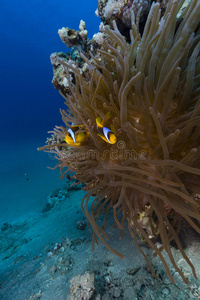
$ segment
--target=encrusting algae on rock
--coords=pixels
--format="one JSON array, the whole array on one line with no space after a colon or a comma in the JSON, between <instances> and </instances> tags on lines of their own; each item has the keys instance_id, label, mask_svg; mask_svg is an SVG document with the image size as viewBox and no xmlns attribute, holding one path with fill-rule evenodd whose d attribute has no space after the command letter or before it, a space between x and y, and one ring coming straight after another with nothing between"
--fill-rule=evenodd
<instances>
[{"instance_id":1,"label":"encrusting algae on rock","mask_svg":"<svg viewBox=\"0 0 200 300\"><path fill-rule=\"evenodd\" d=\"M127 222L130 233L139 251L143 254L152 273L157 277L146 255L138 244L137 236L142 237L160 258L172 283L174 280L163 255L165 249L173 266L187 284L188 280L177 264L172 254L170 242L174 241L196 278L195 268L185 253L178 237L183 219L200 234L200 201L198 195L200 191L199 183L200 179L200 23L200 1L192 0L185 9L181 10L184 1L170 0L162 17L159 3L152 3L144 28L141 34L132 9L131 16L130 44L120 33L115 22L112 23L112 27L104 26L105 40L96 55L79 53L85 68L84 73L75 63L57 56L57 61L62 68L64 77L68 84L67 89L60 90L68 109L60 111L65 126L56 127L53 132L53 142L38 149L50 151L56 155L62 176L74 174L79 183L85 183L84 189L87 193L82 200L81 207L93 230L93 248L98 239L110 250L121 257L124 256L110 246L104 229L112 209L115 222L123 234L125 221ZM110 131L100 131L104 138L99 134L97 120ZM154 241L159 236L163 246L157 247ZM73 143L67 143L66 136L72 134ZM112 133L116 138L114 143L108 142ZM76 138L80 135L84 138L76 145ZM104 216L103 225L99 224L99 216ZM73 126L79 126L74 133Z\"/></svg>"}]
</instances>

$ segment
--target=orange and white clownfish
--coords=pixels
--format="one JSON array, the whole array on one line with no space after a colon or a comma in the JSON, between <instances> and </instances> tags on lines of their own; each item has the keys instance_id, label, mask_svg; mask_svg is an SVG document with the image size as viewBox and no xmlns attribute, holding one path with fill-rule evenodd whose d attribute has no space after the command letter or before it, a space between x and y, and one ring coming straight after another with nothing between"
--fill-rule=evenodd
<instances>
[{"instance_id":1,"label":"orange and white clownfish","mask_svg":"<svg viewBox=\"0 0 200 300\"><path fill-rule=\"evenodd\" d=\"M64 140L66 143L73 146L74 145L78 146L82 144L88 140L89 136L89 132L87 130L84 125L74 125L69 128L68 129L66 134ZM82 130L84 131L79 131Z\"/></svg>"},{"instance_id":2,"label":"orange and white clownfish","mask_svg":"<svg viewBox=\"0 0 200 300\"><path fill-rule=\"evenodd\" d=\"M116 130L113 124L110 124L111 131L109 128L108 128L104 126L104 123L100 116L96 118L97 129L98 135L105 141L110 144L115 144L117 142L116 131ZM110 115L108 112L106 115L107 120L108 118L109 120Z\"/></svg>"}]
</instances>

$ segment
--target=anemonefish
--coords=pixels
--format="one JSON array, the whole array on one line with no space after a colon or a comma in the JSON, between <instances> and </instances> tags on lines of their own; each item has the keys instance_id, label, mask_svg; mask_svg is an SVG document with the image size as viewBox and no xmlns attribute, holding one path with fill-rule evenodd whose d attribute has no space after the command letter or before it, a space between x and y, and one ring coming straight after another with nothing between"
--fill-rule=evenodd
<instances>
[{"instance_id":1,"label":"anemonefish","mask_svg":"<svg viewBox=\"0 0 200 300\"><path fill-rule=\"evenodd\" d=\"M115 144L117 142L117 138L115 134L116 134L116 130L113 124L110 124L111 131L109 128L108 128L104 126L104 122L102 121L101 117L97 117L96 120L98 136L99 136L105 141L110 144ZM107 119L109 119L110 115L108 112L106 115Z\"/></svg>"},{"instance_id":2,"label":"anemonefish","mask_svg":"<svg viewBox=\"0 0 200 300\"><path fill-rule=\"evenodd\" d=\"M89 137L89 133L86 129L84 125L73 125L75 126L71 126L67 131L67 135L66 133L64 140L67 144L71 145L75 145L78 146L84 143ZM83 131L80 131L81 130Z\"/></svg>"}]
</instances>

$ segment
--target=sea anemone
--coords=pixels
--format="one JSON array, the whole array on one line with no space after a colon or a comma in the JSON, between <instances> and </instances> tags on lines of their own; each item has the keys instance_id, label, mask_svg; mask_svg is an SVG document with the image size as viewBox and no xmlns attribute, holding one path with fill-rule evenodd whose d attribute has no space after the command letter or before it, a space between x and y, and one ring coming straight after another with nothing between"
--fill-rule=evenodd
<instances>
[{"instance_id":1,"label":"sea anemone","mask_svg":"<svg viewBox=\"0 0 200 300\"><path fill-rule=\"evenodd\" d=\"M132 28L130 32L130 43L121 35L114 21L112 30L108 25L104 30L107 35L98 54L90 59L81 54L82 59L88 64L87 76L83 76L79 69L61 59L59 63L63 66L69 85L69 94L64 96L67 110L60 110L65 126L55 127L54 134L59 142L41 147L55 153L63 177L76 172L75 178L80 182L85 184L84 189L87 193L82 200L81 207L93 230L93 245L99 238L106 247L119 256L124 257L107 243L108 237L104 230L112 208L115 223L123 233L126 219L131 234L139 250L144 256L153 274L157 277L146 255L138 244L137 235L143 238L160 258L172 283L175 282L162 252L165 250L174 267L187 284L188 280L173 258L169 242L174 241L196 278L195 268L185 253L178 236L184 219L200 234L200 201L196 194L200 193L200 54L200 1L192 0L185 9L181 10L184 1L170 0L164 15L161 17L160 3L153 3L149 12L142 36L139 32L138 24L132 12ZM102 139L98 133L96 120L99 116L108 128L111 123L116 130L117 143L111 144ZM68 145L65 141L67 131L73 124L82 126L80 131L89 133L84 143ZM153 238L159 237L163 245L158 248ZM103 224L99 225L100 216L104 217Z\"/></svg>"}]
</instances>

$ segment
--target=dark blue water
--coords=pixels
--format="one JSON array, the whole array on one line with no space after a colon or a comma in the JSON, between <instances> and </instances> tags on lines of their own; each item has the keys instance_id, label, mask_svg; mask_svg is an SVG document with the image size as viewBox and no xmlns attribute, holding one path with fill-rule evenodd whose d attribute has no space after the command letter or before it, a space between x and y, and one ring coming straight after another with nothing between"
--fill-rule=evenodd
<instances>
[{"instance_id":1,"label":"dark blue water","mask_svg":"<svg viewBox=\"0 0 200 300\"><path fill-rule=\"evenodd\" d=\"M54 164L45 153L38 152L36 147L44 145L48 130L52 130L54 126L62 124L59 108L64 107L63 100L51 82L53 73L49 57L52 52L67 51L66 47L59 38L58 29L66 26L77 30L81 19L85 20L90 39L96 31L97 33L100 20L94 13L97 7L97 1L92 0L84 1L78 0L74 1L62 0L36 0L32 1L18 0L1 0L0 19L0 104L0 126L1 130L0 153L0 200L1 204L0 223L21 215L24 211L28 212L37 207L41 197L45 198L52 188L60 183L58 179L58 172L49 171L45 166Z\"/></svg>"}]
</instances>

